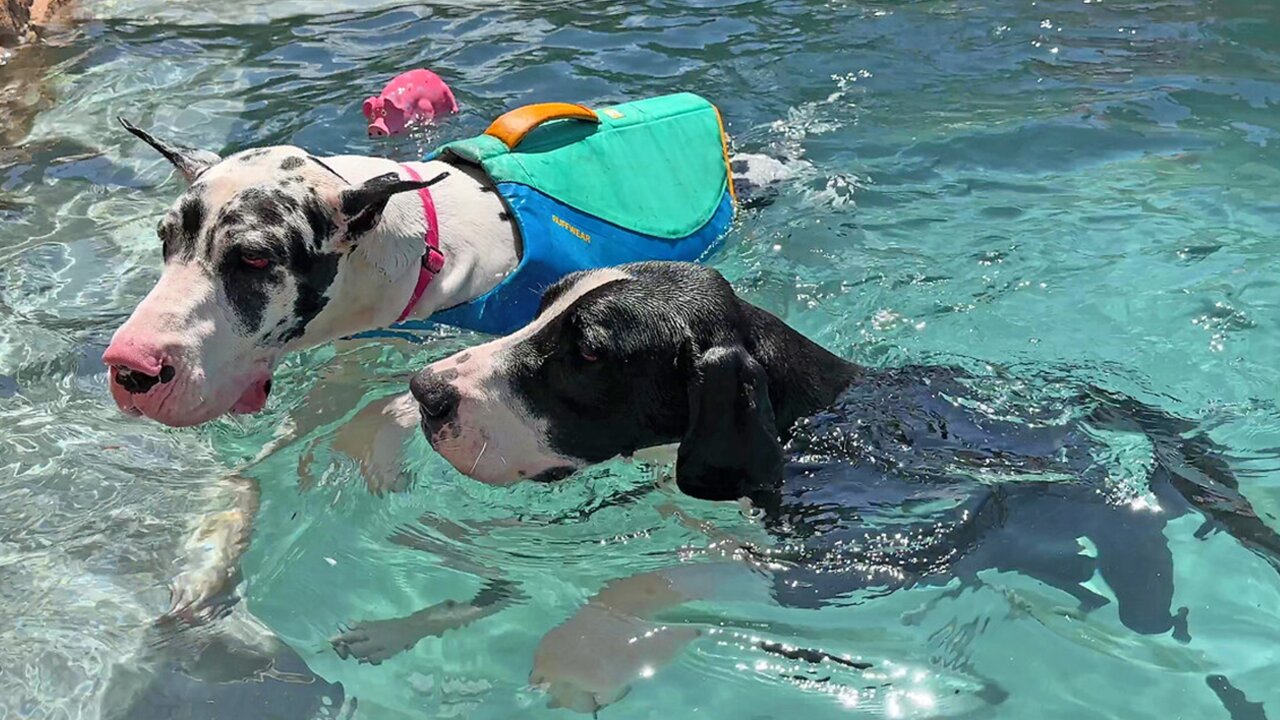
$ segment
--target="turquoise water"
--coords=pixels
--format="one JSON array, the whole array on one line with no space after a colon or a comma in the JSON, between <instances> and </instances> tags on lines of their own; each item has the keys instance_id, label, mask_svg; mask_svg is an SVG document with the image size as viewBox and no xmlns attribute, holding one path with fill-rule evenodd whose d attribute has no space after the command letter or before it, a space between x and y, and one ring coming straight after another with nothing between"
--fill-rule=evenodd
<instances>
[{"instance_id":1,"label":"turquoise water","mask_svg":"<svg viewBox=\"0 0 1280 720\"><path fill-rule=\"evenodd\" d=\"M198 513L220 506L204 492L217 478L238 470L262 483L258 528L244 566L246 608L296 651L317 675L343 688L324 705L271 705L272 683L222 683L209 703L172 691L191 717L566 717L527 681L537 641L613 578L705 559L710 539L668 507L741 536L761 536L737 511L658 492L623 500L653 478L647 469L612 465L558 486L484 487L458 476L415 438L409 449L414 488L377 498L329 444L342 421L368 402L400 390L408 371L477 340L443 330L422 346L340 344L289 358L265 414L176 431L119 416L97 359L113 331L159 275L155 220L179 190L166 165L113 124L118 113L187 143L221 151L287 141L321 153L381 153L407 160L437 142L481 131L490 117L519 103L553 98L600 103L689 88L719 103L737 148L786 158L795 172L772 207L743 220L715 262L745 295L847 358L872 366L935 361L1066 372L1192 419L1226 448L1244 492L1273 528L1280 518L1280 244L1280 5L1240 1L820 2L327 4L116 1L90 4L93 18L70 36L0 67L0 80L27 88L11 101L0 167L0 717L99 718L124 694L164 691L170 661L148 649L184 529ZM722 631L699 638L601 714L609 718L956 715L1007 718L1257 718L1280 713L1280 575L1262 559L1188 514L1164 528L1173 557L1174 608L1186 607L1190 639L1136 634L1120 624L1114 603L1080 616L1071 597L1019 574L988 572L975 590L935 587L854 595L815 611L753 600L699 603L666 616L669 624ZM470 599L494 568L522 589L508 609L372 667L337 658L327 641L343 623L401 616L437 602ZM365 138L358 103L397 70L424 65L447 77L465 111L428 135L381 144ZM759 652L752 637L864 657L881 676L827 668L820 683L802 664ZM251 465L266 443L292 427L298 436Z\"/></svg>"}]
</instances>

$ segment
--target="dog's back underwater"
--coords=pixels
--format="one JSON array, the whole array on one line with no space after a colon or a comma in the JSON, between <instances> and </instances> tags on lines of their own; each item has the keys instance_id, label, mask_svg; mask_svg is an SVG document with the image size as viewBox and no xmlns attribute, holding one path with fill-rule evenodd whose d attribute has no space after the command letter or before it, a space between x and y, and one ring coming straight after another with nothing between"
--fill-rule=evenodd
<instances>
[{"instance_id":1,"label":"dog's back underwater","mask_svg":"<svg viewBox=\"0 0 1280 720\"><path fill-rule=\"evenodd\" d=\"M775 591L783 603L810 607L860 589L905 587L917 584L977 583L981 570L1016 571L1074 596L1083 612L1106 605L1109 600L1082 585L1097 572L1116 596L1120 620L1134 632L1187 637L1185 610L1172 611L1174 563L1163 528L1171 520L1196 508L1274 566L1280 556L1280 538L1253 512L1214 446L1184 421L1128 398L1095 388L1046 385L1038 398L1016 397L1036 380L969 376L946 367L908 367L868 372L829 409L798 422L788 446L789 460L778 501L765 520L792 562L776 576Z\"/></svg>"}]
</instances>

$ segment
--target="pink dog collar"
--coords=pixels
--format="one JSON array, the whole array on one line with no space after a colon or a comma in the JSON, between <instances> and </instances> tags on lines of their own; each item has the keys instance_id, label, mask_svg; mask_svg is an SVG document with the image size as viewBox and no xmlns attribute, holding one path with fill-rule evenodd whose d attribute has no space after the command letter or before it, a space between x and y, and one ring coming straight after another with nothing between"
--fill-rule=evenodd
<instances>
[{"instance_id":1,"label":"pink dog collar","mask_svg":"<svg viewBox=\"0 0 1280 720\"><path fill-rule=\"evenodd\" d=\"M426 247L422 257L418 280L412 295L396 322L402 322L407 318L423 295L432 279L443 269L445 258L439 247L439 234L436 210L428 187L422 187L417 190L421 200L426 225L425 242ZM401 165L411 180L421 182L421 175L408 165ZM435 177L427 185L434 184L444 179L449 174L445 172Z\"/></svg>"}]
</instances>

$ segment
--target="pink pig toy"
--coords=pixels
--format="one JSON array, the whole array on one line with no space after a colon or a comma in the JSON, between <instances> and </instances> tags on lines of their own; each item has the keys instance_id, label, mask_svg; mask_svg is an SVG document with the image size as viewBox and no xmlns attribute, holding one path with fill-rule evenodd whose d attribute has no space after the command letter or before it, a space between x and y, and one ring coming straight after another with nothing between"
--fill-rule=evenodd
<instances>
[{"instance_id":1,"label":"pink pig toy","mask_svg":"<svg viewBox=\"0 0 1280 720\"><path fill-rule=\"evenodd\" d=\"M432 121L435 117L458 112L458 106L452 92L440 77L430 70L416 69L401 74L386 85L380 95L367 98L363 103L363 113L369 121L368 135L372 137L394 135L402 132L410 125Z\"/></svg>"}]
</instances>

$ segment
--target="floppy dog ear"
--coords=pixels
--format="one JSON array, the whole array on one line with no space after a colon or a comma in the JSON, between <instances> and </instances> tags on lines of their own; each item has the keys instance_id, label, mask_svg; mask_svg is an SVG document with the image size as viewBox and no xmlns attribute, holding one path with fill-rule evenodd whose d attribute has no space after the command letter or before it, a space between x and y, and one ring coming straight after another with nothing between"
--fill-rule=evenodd
<instances>
[{"instance_id":1,"label":"floppy dog ear","mask_svg":"<svg viewBox=\"0 0 1280 720\"><path fill-rule=\"evenodd\" d=\"M192 183L204 171L221 161L221 157L214 153L165 142L137 127L122 117L116 118L125 129L158 151L181 172L188 184Z\"/></svg>"},{"instance_id":2,"label":"floppy dog ear","mask_svg":"<svg viewBox=\"0 0 1280 720\"><path fill-rule=\"evenodd\" d=\"M425 181L405 180L393 172L371 178L359 186L346 189L339 192L334 200L338 213L339 223L346 226L346 234L349 239L355 239L373 229L381 219L382 213L391 197L396 194L420 189L431 186L447 177L447 172Z\"/></svg>"},{"instance_id":3,"label":"floppy dog ear","mask_svg":"<svg viewBox=\"0 0 1280 720\"><path fill-rule=\"evenodd\" d=\"M781 479L783 459L769 394L768 379L763 367L742 347L715 347L699 354L687 343L682 353L687 370L689 409L688 425L678 449L676 469L677 485L686 495L709 500L731 500L743 497L757 497L776 488Z\"/></svg>"}]
</instances>

